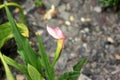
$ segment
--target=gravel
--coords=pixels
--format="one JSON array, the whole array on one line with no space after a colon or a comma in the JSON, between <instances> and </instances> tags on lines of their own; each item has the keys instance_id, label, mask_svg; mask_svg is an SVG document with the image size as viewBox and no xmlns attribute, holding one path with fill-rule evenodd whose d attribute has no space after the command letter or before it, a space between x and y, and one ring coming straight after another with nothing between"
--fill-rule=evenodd
<instances>
[{"instance_id":1,"label":"gravel","mask_svg":"<svg viewBox=\"0 0 120 80\"><path fill-rule=\"evenodd\" d=\"M66 36L65 48L64 49L58 62L55 67L57 77L58 76L65 71L69 71L72 70L72 66L80 59L87 56L89 60L84 66L81 73L89 79L85 79L81 78L80 80L120 80L120 58L117 57L120 57L120 23L118 18L115 13L109 12L102 12L101 8L98 3L98 0L75 0L77 1L69 0L50 0L49 4L45 2L49 1L47 0L43 0L44 5L48 8L47 9L46 11L51 8L49 7L53 4L51 3L54 2L53 5L55 5L59 12L56 17L49 20L44 20L42 19L43 15L38 13L36 9L32 14L27 11L26 19L28 23L28 27L30 28L31 32L31 41L33 41L32 38L35 39L35 36L33 36L33 32L40 31L38 30L42 31L41 38L42 36L43 42L50 58L51 60L53 57L56 45L54 39L50 37L46 31L46 25L57 27L61 28ZM22 5L26 7L25 10L28 10L26 4L28 0L23 4ZM69 18L70 16L74 16L74 20L70 21ZM65 22L67 21L71 22L70 23L70 25L66 25ZM32 4L28 4L31 5L31 9L33 9ZM61 20L61 24L57 24L60 22ZM39 6L37 9L39 10ZM37 44L35 40L35 44Z\"/></svg>"},{"instance_id":2,"label":"gravel","mask_svg":"<svg viewBox=\"0 0 120 80\"><path fill-rule=\"evenodd\" d=\"M66 38L65 47L59 60L55 67L56 73L58 76L63 72L72 70L72 67L76 61L77 62L80 59L86 56L90 59L86 65L85 64L82 71L83 75L87 76L89 79L94 80L119 80L120 78L120 72L118 68L119 66L120 68L120 59L116 59L115 55L117 54L120 55L120 32L119 23L117 23L118 18L116 17L115 13L110 13L102 12L101 8L102 9L96 1L95 2L91 0L88 1L80 0L73 1L69 0L65 0L58 3L60 4L55 5L59 12L56 18L51 18L53 19L41 21L41 18L37 19L36 23L39 23L39 26L43 27L43 29L45 32L42 34L46 34L46 30L45 29L46 24L51 25L49 26L57 27L61 28L66 36ZM55 45L51 45L51 43L55 43L56 42L52 41L54 39L50 39L52 40L43 41L46 46L54 46L52 47L47 48L48 52L50 52L49 56L52 55L51 58L53 57L55 49ZM43 40L51 36L47 35L41 35L44 36L43 39ZM74 16L74 20L72 21L68 20L70 19L70 16ZM34 12L36 13L31 15L33 16L39 16L37 15L44 16ZM62 24L58 24L59 20L63 21L62 22ZM67 20L70 24L71 25L67 25L66 22ZM39 30L41 28L37 27L35 31ZM49 6L45 4L45 6L49 8L51 6ZM83 80L85 79L80 79Z\"/></svg>"}]
</instances>

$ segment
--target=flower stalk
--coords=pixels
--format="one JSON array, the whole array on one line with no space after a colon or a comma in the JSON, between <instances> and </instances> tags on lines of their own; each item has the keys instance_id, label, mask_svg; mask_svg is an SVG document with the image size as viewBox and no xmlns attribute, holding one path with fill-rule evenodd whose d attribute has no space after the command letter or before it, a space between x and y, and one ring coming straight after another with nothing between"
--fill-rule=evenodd
<instances>
[{"instance_id":1,"label":"flower stalk","mask_svg":"<svg viewBox=\"0 0 120 80\"><path fill-rule=\"evenodd\" d=\"M57 46L54 58L52 63L52 67L54 67L56 63L59 58L63 48L64 48L64 45L65 37L62 31L58 28L54 28L47 26L47 30L50 35L57 40Z\"/></svg>"}]
</instances>

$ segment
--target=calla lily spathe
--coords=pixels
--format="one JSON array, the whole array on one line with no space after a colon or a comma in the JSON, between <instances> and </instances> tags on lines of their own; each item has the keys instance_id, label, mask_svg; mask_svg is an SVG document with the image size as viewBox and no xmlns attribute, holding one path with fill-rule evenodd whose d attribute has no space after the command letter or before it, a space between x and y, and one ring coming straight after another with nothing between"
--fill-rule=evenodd
<instances>
[{"instance_id":1,"label":"calla lily spathe","mask_svg":"<svg viewBox=\"0 0 120 80\"><path fill-rule=\"evenodd\" d=\"M65 36L63 32L58 28L55 28L47 26L47 30L50 35L57 40L57 46L55 54L52 65L53 68L56 62L59 58L62 50L64 47Z\"/></svg>"},{"instance_id":2,"label":"calla lily spathe","mask_svg":"<svg viewBox=\"0 0 120 80\"><path fill-rule=\"evenodd\" d=\"M63 33L59 28L55 28L47 26L47 30L50 35L56 39L65 39L65 37Z\"/></svg>"},{"instance_id":3,"label":"calla lily spathe","mask_svg":"<svg viewBox=\"0 0 120 80\"><path fill-rule=\"evenodd\" d=\"M58 45L58 46L62 46L63 49L64 47L65 35L64 34L59 28L55 28L47 26L47 30L50 35L54 38L57 39Z\"/></svg>"}]
</instances>

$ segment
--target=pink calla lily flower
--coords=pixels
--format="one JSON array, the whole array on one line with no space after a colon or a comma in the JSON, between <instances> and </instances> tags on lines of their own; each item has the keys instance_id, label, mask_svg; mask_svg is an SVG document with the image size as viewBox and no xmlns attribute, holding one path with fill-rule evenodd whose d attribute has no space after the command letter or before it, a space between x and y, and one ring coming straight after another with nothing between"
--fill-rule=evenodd
<instances>
[{"instance_id":1,"label":"pink calla lily flower","mask_svg":"<svg viewBox=\"0 0 120 80\"><path fill-rule=\"evenodd\" d=\"M50 35L56 39L64 39L65 37L62 31L58 28L54 28L47 26L47 30Z\"/></svg>"},{"instance_id":2,"label":"pink calla lily flower","mask_svg":"<svg viewBox=\"0 0 120 80\"><path fill-rule=\"evenodd\" d=\"M47 26L47 30L50 35L54 38L58 40L58 46L61 46L62 44L62 48L64 48L64 44L65 36L62 31L58 28L55 28Z\"/></svg>"},{"instance_id":3,"label":"pink calla lily flower","mask_svg":"<svg viewBox=\"0 0 120 80\"><path fill-rule=\"evenodd\" d=\"M54 38L57 39L57 48L55 54L55 56L53 60L52 66L53 68L55 64L58 59L59 59L61 52L64 47L65 36L62 31L58 28L54 28L47 26L47 30L50 35Z\"/></svg>"}]
</instances>

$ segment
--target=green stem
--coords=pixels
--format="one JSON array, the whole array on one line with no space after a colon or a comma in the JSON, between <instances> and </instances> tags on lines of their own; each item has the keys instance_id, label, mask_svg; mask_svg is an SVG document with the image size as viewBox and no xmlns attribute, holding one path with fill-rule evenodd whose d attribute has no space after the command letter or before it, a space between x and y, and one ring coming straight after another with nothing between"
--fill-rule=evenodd
<instances>
[{"instance_id":1,"label":"green stem","mask_svg":"<svg viewBox=\"0 0 120 80\"><path fill-rule=\"evenodd\" d=\"M9 3L8 3L0 5L0 9L4 8L6 6L4 5L9 6L14 6L18 8L19 8L21 14L20 17L20 22L24 22L22 23L26 24L24 16L24 14L23 10L21 6L15 3L11 2Z\"/></svg>"},{"instance_id":2,"label":"green stem","mask_svg":"<svg viewBox=\"0 0 120 80\"><path fill-rule=\"evenodd\" d=\"M57 45L57 47L54 58L52 63L52 67L53 69L57 61L58 60L61 53L62 49L60 49Z\"/></svg>"}]
</instances>

